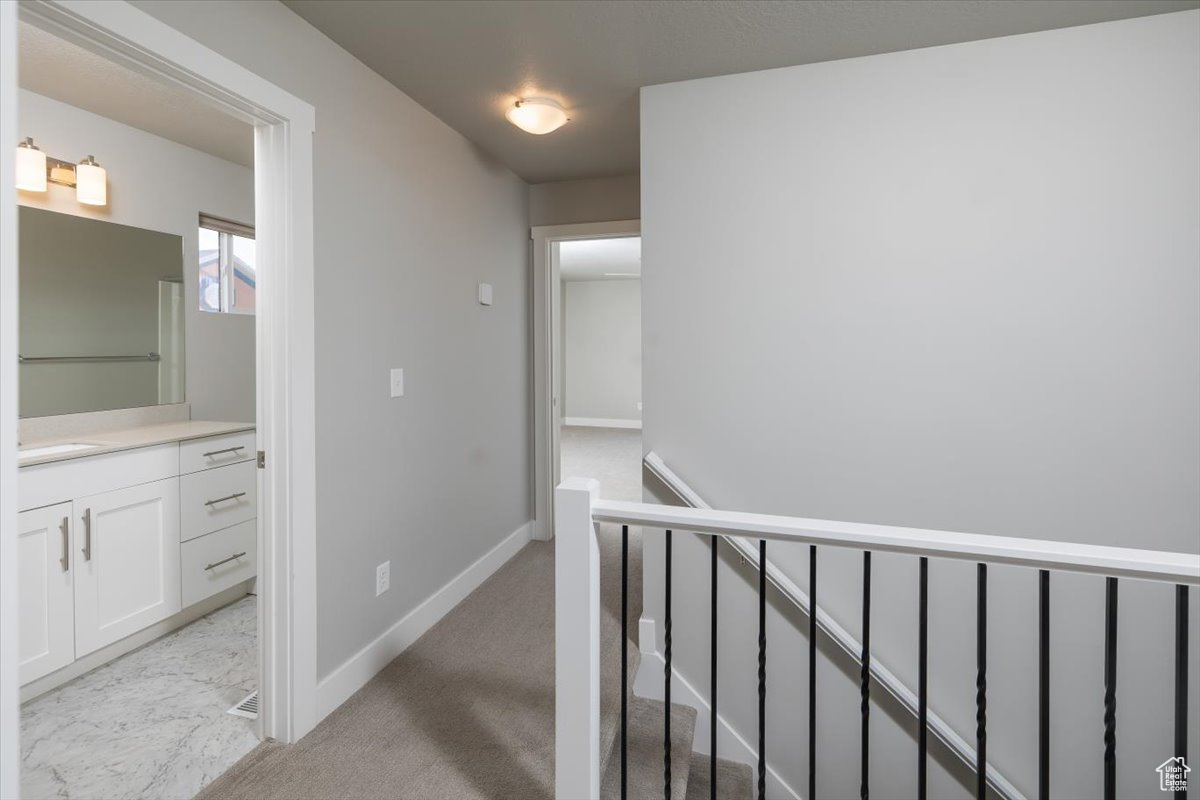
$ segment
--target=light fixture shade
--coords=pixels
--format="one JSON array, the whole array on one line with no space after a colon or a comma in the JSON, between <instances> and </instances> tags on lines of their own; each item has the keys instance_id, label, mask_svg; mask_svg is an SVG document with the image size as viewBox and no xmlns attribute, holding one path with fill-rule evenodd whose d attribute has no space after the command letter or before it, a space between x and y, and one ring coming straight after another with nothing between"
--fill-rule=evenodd
<instances>
[{"instance_id":1,"label":"light fixture shade","mask_svg":"<svg viewBox=\"0 0 1200 800\"><path fill-rule=\"evenodd\" d=\"M94 157L90 155L77 166L75 172L77 201L83 204L102 206L107 205L107 188L106 171L95 162Z\"/></svg>"},{"instance_id":2,"label":"light fixture shade","mask_svg":"<svg viewBox=\"0 0 1200 800\"><path fill-rule=\"evenodd\" d=\"M568 121L567 113L558 102L547 98L527 98L519 101L505 113L507 118L514 125L531 134L544 135L558 129Z\"/></svg>"},{"instance_id":3,"label":"light fixture shade","mask_svg":"<svg viewBox=\"0 0 1200 800\"><path fill-rule=\"evenodd\" d=\"M38 192L47 192L47 174L45 153L38 149L31 138L27 139L16 147L15 183L18 190Z\"/></svg>"}]
</instances>

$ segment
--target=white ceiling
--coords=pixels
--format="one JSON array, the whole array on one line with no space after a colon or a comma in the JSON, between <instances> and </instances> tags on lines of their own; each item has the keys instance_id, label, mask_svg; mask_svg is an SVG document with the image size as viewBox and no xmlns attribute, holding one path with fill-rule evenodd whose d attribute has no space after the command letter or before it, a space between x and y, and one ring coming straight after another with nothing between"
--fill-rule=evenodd
<instances>
[{"instance_id":1,"label":"white ceiling","mask_svg":"<svg viewBox=\"0 0 1200 800\"><path fill-rule=\"evenodd\" d=\"M23 21L19 26L19 84L23 88L247 167L253 167L253 128L209 105L191 93L139 73ZM51 154L69 160L81 158L83 154Z\"/></svg>"},{"instance_id":2,"label":"white ceiling","mask_svg":"<svg viewBox=\"0 0 1200 800\"><path fill-rule=\"evenodd\" d=\"M497 157L530 183L629 174L639 170L638 88L647 85L932 46L1200 7L1200 0L812 0L649 0L549 2L526 0L409 0L284 0L285 4L473 142ZM504 120L503 111L520 96L548 96L559 100L570 110L572 121L555 133L538 137L521 132Z\"/></svg>"},{"instance_id":3,"label":"white ceiling","mask_svg":"<svg viewBox=\"0 0 1200 800\"><path fill-rule=\"evenodd\" d=\"M640 278L641 270L641 237L626 237L561 242L559 246L559 263L561 280L568 281L618 280Z\"/></svg>"}]
</instances>

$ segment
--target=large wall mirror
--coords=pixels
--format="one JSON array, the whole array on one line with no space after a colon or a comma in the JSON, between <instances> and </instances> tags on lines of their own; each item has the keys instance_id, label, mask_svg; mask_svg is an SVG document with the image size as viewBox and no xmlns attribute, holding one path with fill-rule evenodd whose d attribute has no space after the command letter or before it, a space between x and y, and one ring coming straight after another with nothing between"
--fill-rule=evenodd
<instances>
[{"instance_id":1,"label":"large wall mirror","mask_svg":"<svg viewBox=\"0 0 1200 800\"><path fill-rule=\"evenodd\" d=\"M185 365L183 267L183 240L180 236L22 206L19 221L19 405L22 418L183 402Z\"/></svg>"}]
</instances>

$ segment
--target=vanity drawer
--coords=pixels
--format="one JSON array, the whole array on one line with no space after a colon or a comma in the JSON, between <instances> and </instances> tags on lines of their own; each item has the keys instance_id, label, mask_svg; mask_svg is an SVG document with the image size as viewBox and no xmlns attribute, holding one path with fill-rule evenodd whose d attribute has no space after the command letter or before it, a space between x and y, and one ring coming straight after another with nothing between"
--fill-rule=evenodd
<instances>
[{"instance_id":1,"label":"vanity drawer","mask_svg":"<svg viewBox=\"0 0 1200 800\"><path fill-rule=\"evenodd\" d=\"M181 546L181 561L182 607L186 608L218 592L255 577L257 564L256 521L252 520L184 542Z\"/></svg>"},{"instance_id":2,"label":"vanity drawer","mask_svg":"<svg viewBox=\"0 0 1200 800\"><path fill-rule=\"evenodd\" d=\"M179 471L181 475L250 460L255 457L255 431L251 430L236 433L185 441L179 444Z\"/></svg>"},{"instance_id":3,"label":"vanity drawer","mask_svg":"<svg viewBox=\"0 0 1200 800\"><path fill-rule=\"evenodd\" d=\"M256 493L257 472L255 462L246 461L241 463L184 475L180 479L181 522L180 531L181 541L186 541L257 517Z\"/></svg>"}]
</instances>

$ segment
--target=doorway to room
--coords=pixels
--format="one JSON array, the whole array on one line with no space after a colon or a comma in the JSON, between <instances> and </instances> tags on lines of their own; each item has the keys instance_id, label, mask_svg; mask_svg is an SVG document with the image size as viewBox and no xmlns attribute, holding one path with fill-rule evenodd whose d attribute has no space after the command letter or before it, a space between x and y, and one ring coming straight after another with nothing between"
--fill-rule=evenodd
<instances>
[{"instance_id":1,"label":"doorway to room","mask_svg":"<svg viewBox=\"0 0 1200 800\"><path fill-rule=\"evenodd\" d=\"M237 586L207 596L213 577L257 559L256 601L241 600L221 610L251 611L239 619L253 666L228 689L260 687L261 712L253 735L293 742L316 723L313 490L312 263L311 106L125 4L3 5L0 17L4 69L0 71L0 129L17 142L17 108L31 98L16 83L19 20L107 60L243 123L252 140L255 175L248 185L253 218L241 211L223 213L256 224L257 257L242 260L242 277L258 271L272 278L255 287L259 310L249 319L255 342L249 349L249 420L236 431L179 436L162 444L118 441L111 426L93 436L75 426L79 413L127 417L130 412L104 401L90 409L42 409L73 424L50 430L45 424L18 443L18 370L45 365L69 378L67 367L151 370L141 383L106 380L105 385L153 394L144 416L156 418L207 390L220 402L222 381L189 380L187 334L195 324L197 251L177 244L205 226L195 211L178 217L167 233L162 222L120 224L116 215L150 208L155 198L189 185L162 180L179 172L175 162L157 172L153 191L129 191L149 156L105 139L105 124L77 129L57 118L73 101L45 96L42 140L0 168L3 184L32 192L30 203L10 203L0 216L0 420L0 529L0 592L6 600L0 626L0 715L6 734L0 741L0 796L19 796L24 749L17 735L21 699L33 701L76 673L100 672L117 649L162 634L161 624L182 622L174 608L216 603ZM35 340L19 325L17 295L21 291L17 232L38 213L174 236L173 261L183 260L184 278L155 269L144 317L153 319L152 348L81 353L56 348L44 359L20 351ZM255 487L257 519L211 530L183 529L184 477L233 474ZM190 497L205 515L245 510L248 488ZM190 561L179 554L189 542L212 542L233 530L243 535L245 544L211 558L194 546ZM58 469L65 455L82 463L101 459L100 469L72 470L73 482L29 478ZM119 522L153 547L103 547ZM102 561L139 579L100 582L74 576L98 569ZM57 578L54 593L19 563L19 557L37 558L40 548L45 576ZM175 140L165 131L152 134L128 119L124 125L147 138L146 151ZM25 621L44 609L55 621L53 637ZM22 514L60 505L69 512L38 522ZM109 459L129 455L138 471L107 469ZM26 209L40 197L65 202L64 209ZM243 439L216 449L198 444L212 436ZM108 155L76 161L64 151L88 153L100 145ZM94 220L73 212L71 203L99 209ZM84 99L75 99L76 111L104 117ZM184 562L198 565L192 582L184 579ZM131 110L153 111L154 101L143 98ZM94 787L55 795L97 796ZM69 439L68 444L33 445L50 438ZM56 85L77 83L77 69ZM33 125L37 117L21 113L21 125ZM109 595L88 603L90 589ZM159 570L170 580L147 580ZM42 602L54 594L53 612ZM177 659L190 669L197 659ZM23 68L22 79L38 75Z\"/></svg>"},{"instance_id":2,"label":"doorway to room","mask_svg":"<svg viewBox=\"0 0 1200 800\"><path fill-rule=\"evenodd\" d=\"M636 501L641 499L641 254L640 236L562 241L558 246L559 306L557 391L559 415L558 479L581 475L599 480L603 498Z\"/></svg>"},{"instance_id":3,"label":"doorway to room","mask_svg":"<svg viewBox=\"0 0 1200 800\"><path fill-rule=\"evenodd\" d=\"M533 227L534 439L534 538L553 538L553 491L564 475L595 477L601 484L601 496L617 499L641 499L641 399L641 233L639 220Z\"/></svg>"}]
</instances>

